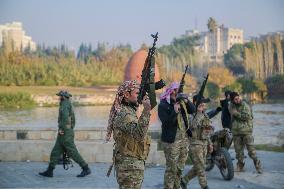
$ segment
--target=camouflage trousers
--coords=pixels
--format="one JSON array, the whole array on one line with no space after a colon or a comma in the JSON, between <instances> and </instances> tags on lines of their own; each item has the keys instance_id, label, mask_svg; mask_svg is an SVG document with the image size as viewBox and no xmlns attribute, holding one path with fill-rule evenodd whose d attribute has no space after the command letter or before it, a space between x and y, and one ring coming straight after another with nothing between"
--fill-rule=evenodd
<instances>
[{"instance_id":1,"label":"camouflage trousers","mask_svg":"<svg viewBox=\"0 0 284 189\"><path fill-rule=\"evenodd\" d=\"M167 189L179 189L180 187L180 183L182 175L182 172L184 168L188 155L188 139L179 139L181 140L177 140L173 143L163 143L165 156L166 160L166 168L164 176L164 188Z\"/></svg>"},{"instance_id":2,"label":"camouflage trousers","mask_svg":"<svg viewBox=\"0 0 284 189\"><path fill-rule=\"evenodd\" d=\"M244 163L244 150L245 146L247 148L249 157L255 161L257 161L257 157L256 152L254 145L254 139L252 135L250 134L246 134L248 135L235 135L233 136L234 146L236 154L236 158L238 161L238 163Z\"/></svg>"},{"instance_id":3,"label":"camouflage trousers","mask_svg":"<svg viewBox=\"0 0 284 189\"><path fill-rule=\"evenodd\" d=\"M120 154L117 154L115 158L115 164L116 178L119 185L119 189L139 189L141 188L144 177L145 162L144 160L140 160L136 158L127 156L124 156Z\"/></svg>"},{"instance_id":4,"label":"camouflage trousers","mask_svg":"<svg viewBox=\"0 0 284 189\"><path fill-rule=\"evenodd\" d=\"M87 164L83 159L79 153L75 145L74 140L74 132L70 132L72 133L65 133L65 135L63 136L58 136L56 140L56 142L52 150L50 157L50 161L49 166L53 168L56 166L61 155L63 154L65 148L65 151L66 149L68 155L77 163L82 167L86 166Z\"/></svg>"},{"instance_id":5,"label":"camouflage trousers","mask_svg":"<svg viewBox=\"0 0 284 189\"><path fill-rule=\"evenodd\" d=\"M199 183L202 189L203 188L207 186L207 182L205 170L206 157L207 153L207 145L195 144L191 144L189 147L189 152L191 160L192 160L193 166L189 172L183 177L183 181L186 183L187 183L193 178L196 176L198 176Z\"/></svg>"}]
</instances>

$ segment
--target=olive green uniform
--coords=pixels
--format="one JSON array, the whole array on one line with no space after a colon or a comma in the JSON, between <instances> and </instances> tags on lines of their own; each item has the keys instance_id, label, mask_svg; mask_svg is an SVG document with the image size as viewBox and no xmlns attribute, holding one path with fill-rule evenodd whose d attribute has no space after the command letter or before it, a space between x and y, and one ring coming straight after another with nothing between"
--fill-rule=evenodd
<instances>
[{"instance_id":1,"label":"olive green uniform","mask_svg":"<svg viewBox=\"0 0 284 189\"><path fill-rule=\"evenodd\" d=\"M64 99L64 100L60 102L59 114L58 121L58 129L64 132L64 134L62 135L58 134L55 145L52 150L50 157L50 161L49 166L54 169L61 155L63 154L64 150L66 150L67 154L77 163L82 167L85 167L87 164L83 159L79 153L75 145L74 140L74 130L73 130L75 126L75 117L72 105L69 99Z\"/></svg>"}]
</instances>

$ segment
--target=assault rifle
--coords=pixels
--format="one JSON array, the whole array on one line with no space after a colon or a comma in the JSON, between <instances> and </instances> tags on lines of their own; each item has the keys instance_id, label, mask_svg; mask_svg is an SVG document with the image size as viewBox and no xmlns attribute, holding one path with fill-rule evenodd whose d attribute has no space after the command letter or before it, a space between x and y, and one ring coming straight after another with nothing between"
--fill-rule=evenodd
<instances>
[{"instance_id":1,"label":"assault rifle","mask_svg":"<svg viewBox=\"0 0 284 189\"><path fill-rule=\"evenodd\" d=\"M157 104L155 90L161 89L162 88L166 85L164 80L161 79L161 80L155 83L154 76L155 78L155 58L154 56L156 48L156 42L158 38L158 31L155 35L151 34L151 35L154 39L154 41L152 47L149 49L147 57L142 71L141 78L141 82L139 92L137 99L139 104L142 104L143 97L148 93L150 101L151 107L151 109L155 107Z\"/></svg>"},{"instance_id":2,"label":"assault rifle","mask_svg":"<svg viewBox=\"0 0 284 189\"><path fill-rule=\"evenodd\" d=\"M187 66L186 64L185 71L180 82L179 88L178 89L178 93L176 99L177 97L177 101L179 101L181 99L185 98L184 93L183 95L183 90L185 83L185 76L187 72L188 68L188 64Z\"/></svg>"},{"instance_id":3,"label":"assault rifle","mask_svg":"<svg viewBox=\"0 0 284 189\"><path fill-rule=\"evenodd\" d=\"M180 82L179 88L178 89L178 93L176 99L177 102L181 102L188 97L183 93L183 89L185 84L185 76L187 72L188 68L188 64L185 68L185 71ZM182 104L181 105L180 110L182 118L183 118L185 129L188 136L188 137L192 137L192 133L190 129L189 128L189 122L187 114L186 110L187 111L188 111L187 109L187 105L183 104L186 106L184 108Z\"/></svg>"},{"instance_id":4,"label":"assault rifle","mask_svg":"<svg viewBox=\"0 0 284 189\"><path fill-rule=\"evenodd\" d=\"M204 100L204 96L203 96L205 88L206 85L208 80L209 75L208 73L206 77L205 77L201 87L197 95L195 106L196 108L196 113L197 111L197 107L201 104L202 100L203 98Z\"/></svg>"}]
</instances>

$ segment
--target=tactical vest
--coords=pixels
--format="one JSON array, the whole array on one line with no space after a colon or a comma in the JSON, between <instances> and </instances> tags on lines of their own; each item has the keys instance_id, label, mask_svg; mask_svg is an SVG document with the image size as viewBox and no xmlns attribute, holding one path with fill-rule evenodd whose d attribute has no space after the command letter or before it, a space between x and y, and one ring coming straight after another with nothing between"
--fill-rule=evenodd
<instances>
[{"instance_id":1,"label":"tactical vest","mask_svg":"<svg viewBox=\"0 0 284 189\"><path fill-rule=\"evenodd\" d=\"M253 118L252 113L247 104L244 103L246 102L241 102L243 103L239 106L233 105L235 104L230 104L230 108L236 108L238 112L244 112L250 114L250 119L245 121L234 118L234 116L232 116L232 133L235 135L251 134L253 131L253 125L252 120Z\"/></svg>"},{"instance_id":2,"label":"tactical vest","mask_svg":"<svg viewBox=\"0 0 284 189\"><path fill-rule=\"evenodd\" d=\"M191 126L190 126L192 133L192 137L190 138L191 142L199 140L203 141L204 140L208 140L213 133L213 127L211 126L211 122L209 118L209 117L204 114L202 115L198 113L193 119L197 119L195 120L193 120Z\"/></svg>"},{"instance_id":3,"label":"tactical vest","mask_svg":"<svg viewBox=\"0 0 284 189\"><path fill-rule=\"evenodd\" d=\"M146 160L148 156L150 149L151 140L150 136L147 135L143 141L139 141L133 137L120 131L116 132L115 134L116 148L118 152L119 153L123 155L128 156L134 157L139 159Z\"/></svg>"}]
</instances>

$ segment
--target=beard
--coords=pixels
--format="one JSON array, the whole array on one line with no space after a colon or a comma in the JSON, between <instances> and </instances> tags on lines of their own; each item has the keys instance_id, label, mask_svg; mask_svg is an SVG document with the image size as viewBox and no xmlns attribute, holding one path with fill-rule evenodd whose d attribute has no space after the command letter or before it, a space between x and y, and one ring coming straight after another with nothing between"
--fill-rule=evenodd
<instances>
[{"instance_id":1,"label":"beard","mask_svg":"<svg viewBox=\"0 0 284 189\"><path fill-rule=\"evenodd\" d=\"M234 102L232 102L233 104L238 106L239 105L241 104L241 101L236 103Z\"/></svg>"},{"instance_id":2,"label":"beard","mask_svg":"<svg viewBox=\"0 0 284 189\"><path fill-rule=\"evenodd\" d=\"M129 102L129 105L133 107L138 108L139 106L138 102Z\"/></svg>"}]
</instances>

